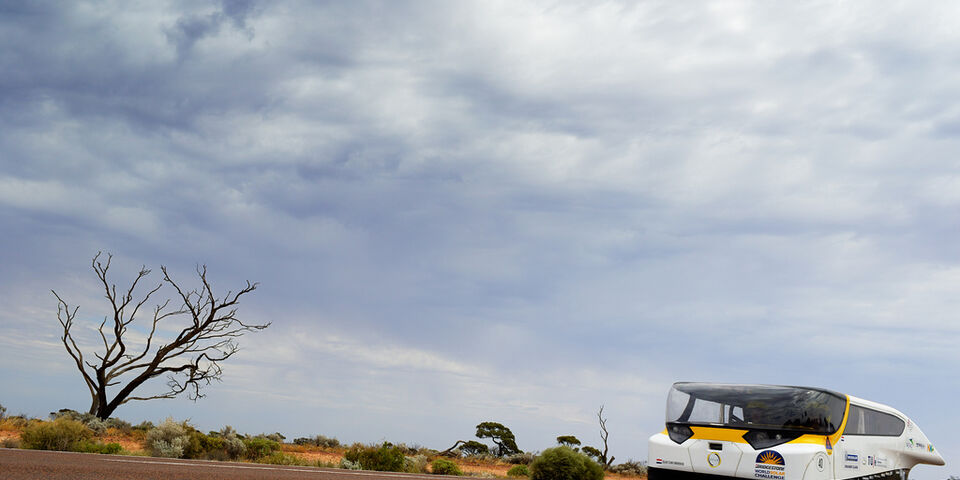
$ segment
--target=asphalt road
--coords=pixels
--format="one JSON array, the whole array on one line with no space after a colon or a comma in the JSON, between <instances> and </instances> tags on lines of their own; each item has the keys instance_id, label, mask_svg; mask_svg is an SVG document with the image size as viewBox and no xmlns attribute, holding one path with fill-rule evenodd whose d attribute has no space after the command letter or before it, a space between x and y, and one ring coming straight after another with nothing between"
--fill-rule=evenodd
<instances>
[{"instance_id":1,"label":"asphalt road","mask_svg":"<svg viewBox=\"0 0 960 480\"><path fill-rule=\"evenodd\" d=\"M195 479L214 480L224 479L249 480L277 479L284 480L406 480L449 478L436 476L393 473L265 465L241 463L166 459L156 458L9 449L0 449L0 480L191 480Z\"/></svg>"}]
</instances>

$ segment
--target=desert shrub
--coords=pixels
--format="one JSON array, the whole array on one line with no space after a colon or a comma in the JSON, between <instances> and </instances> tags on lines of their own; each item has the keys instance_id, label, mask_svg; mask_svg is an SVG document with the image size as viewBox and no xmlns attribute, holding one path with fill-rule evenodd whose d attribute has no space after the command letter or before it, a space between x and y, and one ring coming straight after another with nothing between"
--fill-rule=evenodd
<instances>
[{"instance_id":1,"label":"desert shrub","mask_svg":"<svg viewBox=\"0 0 960 480\"><path fill-rule=\"evenodd\" d=\"M0 419L1 421L5 417L7 409L1 404L0 405Z\"/></svg>"},{"instance_id":2,"label":"desert shrub","mask_svg":"<svg viewBox=\"0 0 960 480\"><path fill-rule=\"evenodd\" d=\"M530 465L530 480L604 480L604 471L602 467L584 454L575 451L569 447L563 446L544 450Z\"/></svg>"},{"instance_id":3,"label":"desert shrub","mask_svg":"<svg viewBox=\"0 0 960 480\"><path fill-rule=\"evenodd\" d=\"M414 455L410 456L405 456L404 461L403 472L408 473L428 473L427 467L428 461L427 457L423 455Z\"/></svg>"},{"instance_id":4,"label":"desert shrub","mask_svg":"<svg viewBox=\"0 0 960 480\"><path fill-rule=\"evenodd\" d=\"M132 425L128 422L120 419L114 418L109 418L103 421L106 427L116 429L121 431L125 433L129 433L132 429Z\"/></svg>"},{"instance_id":5,"label":"desert shrub","mask_svg":"<svg viewBox=\"0 0 960 480\"><path fill-rule=\"evenodd\" d=\"M146 432L155 428L155 425L150 421L144 421L139 424L135 426L132 427L134 431L139 431Z\"/></svg>"},{"instance_id":6,"label":"desert shrub","mask_svg":"<svg viewBox=\"0 0 960 480\"><path fill-rule=\"evenodd\" d=\"M359 462L350 461L345 457L340 459L339 468L343 469L352 470L361 470L362 468Z\"/></svg>"},{"instance_id":7,"label":"desert shrub","mask_svg":"<svg viewBox=\"0 0 960 480\"><path fill-rule=\"evenodd\" d=\"M438 457L431 465L431 473L439 475L463 475L462 471L457 464L452 461Z\"/></svg>"},{"instance_id":8,"label":"desert shrub","mask_svg":"<svg viewBox=\"0 0 960 480\"><path fill-rule=\"evenodd\" d=\"M110 443L106 444L98 442L82 441L76 445L75 451L86 453L108 454L112 455L119 454L122 450L120 443Z\"/></svg>"},{"instance_id":9,"label":"desert shrub","mask_svg":"<svg viewBox=\"0 0 960 480\"><path fill-rule=\"evenodd\" d=\"M405 459L403 452L400 448L396 447L389 443L385 443L378 447L372 446L355 446L345 452L344 457L351 462L359 463L362 469L366 470L399 472L403 471Z\"/></svg>"},{"instance_id":10,"label":"desert shrub","mask_svg":"<svg viewBox=\"0 0 960 480\"><path fill-rule=\"evenodd\" d=\"M257 437L265 438L277 442L278 444L282 444L286 437L278 432L270 434L261 434Z\"/></svg>"},{"instance_id":11,"label":"desert shrub","mask_svg":"<svg viewBox=\"0 0 960 480\"><path fill-rule=\"evenodd\" d=\"M508 477L525 477L529 476L529 467L524 464L518 464L511 467L507 472Z\"/></svg>"},{"instance_id":12,"label":"desert shrub","mask_svg":"<svg viewBox=\"0 0 960 480\"><path fill-rule=\"evenodd\" d=\"M626 462L610 467L609 471L620 474L636 476L643 476L647 474L647 468L644 462L633 461L632 459Z\"/></svg>"},{"instance_id":13,"label":"desert shrub","mask_svg":"<svg viewBox=\"0 0 960 480\"><path fill-rule=\"evenodd\" d=\"M308 466L308 462L296 456L287 454L277 451L258 460L258 463L277 465Z\"/></svg>"},{"instance_id":14,"label":"desert shrub","mask_svg":"<svg viewBox=\"0 0 960 480\"><path fill-rule=\"evenodd\" d=\"M206 451L204 446L206 435L192 428L185 428L185 432L188 436L188 440L184 446L183 458L192 459L201 459L205 457Z\"/></svg>"},{"instance_id":15,"label":"desert shrub","mask_svg":"<svg viewBox=\"0 0 960 480\"><path fill-rule=\"evenodd\" d=\"M85 425L96 435L103 435L109 426L107 421L102 420L94 415L89 413L81 413L71 409L61 409L56 412L51 412L50 417L54 419L64 418L81 422Z\"/></svg>"},{"instance_id":16,"label":"desert shrub","mask_svg":"<svg viewBox=\"0 0 960 480\"><path fill-rule=\"evenodd\" d=\"M12 448L16 449L21 447L21 441L15 438L4 438L0 443L0 448Z\"/></svg>"},{"instance_id":17,"label":"desert shrub","mask_svg":"<svg viewBox=\"0 0 960 480\"><path fill-rule=\"evenodd\" d=\"M340 442L338 439L321 435L317 435L311 438L303 437L294 439L294 444L299 445L310 445L328 448L335 448L340 446Z\"/></svg>"},{"instance_id":18,"label":"desert shrub","mask_svg":"<svg viewBox=\"0 0 960 480\"><path fill-rule=\"evenodd\" d=\"M280 446L279 442L260 436L243 439L243 444L245 447L245 453L246 457L252 460L258 460L280 450Z\"/></svg>"},{"instance_id":19,"label":"desert shrub","mask_svg":"<svg viewBox=\"0 0 960 480\"><path fill-rule=\"evenodd\" d=\"M190 442L191 436L185 423L179 423L168 417L166 420L154 428L148 431L145 440L145 446L152 456L171 458L179 458L183 457L184 453Z\"/></svg>"},{"instance_id":20,"label":"desert shrub","mask_svg":"<svg viewBox=\"0 0 960 480\"><path fill-rule=\"evenodd\" d=\"M242 439L239 438L236 432L232 427L228 425L223 428L219 433L219 438L221 438L223 442L225 453L232 459L237 459L245 455L246 447Z\"/></svg>"},{"instance_id":21,"label":"desert shrub","mask_svg":"<svg viewBox=\"0 0 960 480\"><path fill-rule=\"evenodd\" d=\"M59 418L50 422L40 422L32 423L25 428L21 435L21 442L25 448L45 450L70 451L76 449L80 442L90 439L93 435L92 431L80 422L66 418Z\"/></svg>"},{"instance_id":22,"label":"desert shrub","mask_svg":"<svg viewBox=\"0 0 960 480\"><path fill-rule=\"evenodd\" d=\"M505 458L506 461L511 464L520 465L518 464L528 465L533 462L536 457L536 454L532 452L524 452L512 455Z\"/></svg>"}]
</instances>

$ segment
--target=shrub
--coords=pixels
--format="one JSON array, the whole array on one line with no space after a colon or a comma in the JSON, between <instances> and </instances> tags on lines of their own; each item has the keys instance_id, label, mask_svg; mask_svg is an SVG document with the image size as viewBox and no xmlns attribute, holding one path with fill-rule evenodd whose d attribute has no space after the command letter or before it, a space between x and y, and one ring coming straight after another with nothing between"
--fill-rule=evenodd
<instances>
[{"instance_id":1,"label":"shrub","mask_svg":"<svg viewBox=\"0 0 960 480\"><path fill-rule=\"evenodd\" d=\"M106 433L107 429L110 425L109 420L102 420L94 415L89 413L81 413L71 409L61 409L50 414L51 418L55 419L64 418L81 422L93 431L94 434L98 436Z\"/></svg>"},{"instance_id":2,"label":"shrub","mask_svg":"<svg viewBox=\"0 0 960 480\"><path fill-rule=\"evenodd\" d=\"M636 476L645 476L647 473L647 468L644 462L633 461L632 459L621 464L615 465L609 468L609 471L615 473Z\"/></svg>"},{"instance_id":3,"label":"shrub","mask_svg":"<svg viewBox=\"0 0 960 480\"><path fill-rule=\"evenodd\" d=\"M38 422L29 424L21 435L21 442L25 448L44 450L71 451L77 448L80 442L90 439L93 435L90 429L80 422L66 418L59 418L50 422Z\"/></svg>"},{"instance_id":4,"label":"shrub","mask_svg":"<svg viewBox=\"0 0 960 480\"><path fill-rule=\"evenodd\" d=\"M361 470L362 468L359 462L354 462L349 460L345 457L340 459L339 468L343 469L352 470Z\"/></svg>"},{"instance_id":5,"label":"shrub","mask_svg":"<svg viewBox=\"0 0 960 480\"><path fill-rule=\"evenodd\" d=\"M602 480L604 476L604 471L602 467L585 455L565 446L544 450L530 465L530 480Z\"/></svg>"},{"instance_id":6,"label":"shrub","mask_svg":"<svg viewBox=\"0 0 960 480\"><path fill-rule=\"evenodd\" d=\"M273 453L258 460L258 463L277 465L309 466L308 462L296 456L282 453L278 451Z\"/></svg>"},{"instance_id":7,"label":"shrub","mask_svg":"<svg viewBox=\"0 0 960 480\"><path fill-rule=\"evenodd\" d=\"M431 465L431 473L439 475L455 475L459 476L464 474L457 464L452 461L438 457Z\"/></svg>"},{"instance_id":8,"label":"shrub","mask_svg":"<svg viewBox=\"0 0 960 480\"><path fill-rule=\"evenodd\" d=\"M133 429L132 425L128 422L120 419L114 418L109 418L103 422L107 428L113 428L121 431L125 433L129 433Z\"/></svg>"},{"instance_id":9,"label":"shrub","mask_svg":"<svg viewBox=\"0 0 960 480\"><path fill-rule=\"evenodd\" d=\"M240 439L234 429L228 425L223 428L219 433L220 437L222 440L227 455L232 459L237 459L243 456L246 450L246 447L242 439Z\"/></svg>"},{"instance_id":10,"label":"shrub","mask_svg":"<svg viewBox=\"0 0 960 480\"><path fill-rule=\"evenodd\" d=\"M0 443L0 448L12 448L16 449L21 447L21 441L15 438L4 438Z\"/></svg>"},{"instance_id":11,"label":"shrub","mask_svg":"<svg viewBox=\"0 0 960 480\"><path fill-rule=\"evenodd\" d=\"M1 403L0 405L0 420L2 420L5 416L7 410Z\"/></svg>"},{"instance_id":12,"label":"shrub","mask_svg":"<svg viewBox=\"0 0 960 480\"><path fill-rule=\"evenodd\" d=\"M152 422L148 421L144 421L139 424L135 426L132 427L133 430L146 432L155 428L155 426Z\"/></svg>"},{"instance_id":13,"label":"shrub","mask_svg":"<svg viewBox=\"0 0 960 480\"><path fill-rule=\"evenodd\" d=\"M425 455L415 455L411 456L405 456L404 463L403 472L416 474L421 473L428 473L427 466L428 460Z\"/></svg>"},{"instance_id":14,"label":"shrub","mask_svg":"<svg viewBox=\"0 0 960 480\"><path fill-rule=\"evenodd\" d=\"M278 444L282 444L286 437L278 432L270 434L261 434L257 437L265 438L277 442Z\"/></svg>"},{"instance_id":15,"label":"shrub","mask_svg":"<svg viewBox=\"0 0 960 480\"><path fill-rule=\"evenodd\" d=\"M75 451L86 453L108 454L112 455L119 454L122 450L120 443L111 443L105 444L98 442L83 441L78 443Z\"/></svg>"},{"instance_id":16,"label":"shrub","mask_svg":"<svg viewBox=\"0 0 960 480\"><path fill-rule=\"evenodd\" d=\"M351 462L360 464L361 468L366 470L399 472L403 471L405 461L405 457L402 450L389 443L385 443L378 447L355 446L345 452L344 457Z\"/></svg>"},{"instance_id":17,"label":"shrub","mask_svg":"<svg viewBox=\"0 0 960 480\"><path fill-rule=\"evenodd\" d=\"M527 465L523 464L518 464L511 467L507 472L508 477L525 477L529 476L529 469Z\"/></svg>"},{"instance_id":18,"label":"shrub","mask_svg":"<svg viewBox=\"0 0 960 480\"><path fill-rule=\"evenodd\" d=\"M532 452L523 452L517 454L511 455L505 458L506 461L511 464L519 464L528 465L533 462L536 457L536 454Z\"/></svg>"},{"instance_id":19,"label":"shrub","mask_svg":"<svg viewBox=\"0 0 960 480\"><path fill-rule=\"evenodd\" d=\"M167 418L164 422L147 432L145 446L152 456L156 456L170 458L179 458L183 457L184 453L190 442L190 434L185 423L178 423L171 418Z\"/></svg>"},{"instance_id":20,"label":"shrub","mask_svg":"<svg viewBox=\"0 0 960 480\"><path fill-rule=\"evenodd\" d=\"M335 448L340 446L340 443L338 439L322 435L318 435L312 438L302 437L294 439L293 443L297 445L311 445L328 448Z\"/></svg>"},{"instance_id":21,"label":"shrub","mask_svg":"<svg viewBox=\"0 0 960 480\"><path fill-rule=\"evenodd\" d=\"M258 460L280 450L280 443L265 437L259 436L258 437L248 438L243 440L243 444L245 447L246 457L252 460Z\"/></svg>"}]
</instances>

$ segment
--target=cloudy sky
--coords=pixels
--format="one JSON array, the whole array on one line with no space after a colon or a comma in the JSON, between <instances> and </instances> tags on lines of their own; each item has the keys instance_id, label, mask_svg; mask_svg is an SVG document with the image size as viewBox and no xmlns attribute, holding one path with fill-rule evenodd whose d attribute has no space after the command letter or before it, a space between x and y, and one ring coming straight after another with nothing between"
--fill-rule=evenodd
<instances>
[{"instance_id":1,"label":"cloudy sky","mask_svg":"<svg viewBox=\"0 0 960 480\"><path fill-rule=\"evenodd\" d=\"M943 2L494 2L118 2L0 2L0 385L0 402L11 412L41 416L59 408L87 409L89 395L59 342L53 289L79 309L80 337L89 341L107 306L89 264L97 250L113 252L112 280L124 286L143 264L191 285L197 264L207 264L216 291L236 290L248 279L261 284L241 305L240 318L274 325L240 340L242 349L204 399L129 404L116 414L131 421L188 418L204 430L230 424L242 431L335 436L345 441L389 441L443 448L472 436L476 423L493 419L511 427L524 450L542 450L562 433L599 443L595 411L604 404L616 459L646 459L646 437L661 429L668 385L681 379L822 386L895 406L915 419L948 459L947 468L921 467L913 475L925 480L960 472L960 419L956 414L960 293L960 6Z\"/></svg>"}]
</instances>

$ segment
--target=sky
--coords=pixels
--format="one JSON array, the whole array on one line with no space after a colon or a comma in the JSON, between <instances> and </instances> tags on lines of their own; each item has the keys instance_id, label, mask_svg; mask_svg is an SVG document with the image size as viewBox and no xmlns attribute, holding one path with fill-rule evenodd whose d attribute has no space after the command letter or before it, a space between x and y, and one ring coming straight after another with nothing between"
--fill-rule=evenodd
<instances>
[{"instance_id":1,"label":"sky","mask_svg":"<svg viewBox=\"0 0 960 480\"><path fill-rule=\"evenodd\" d=\"M214 290L222 294L256 280L260 288L242 299L238 317L272 327L246 336L205 398L130 403L115 414L130 421L188 419L204 431L231 425L243 432L281 432L289 438L322 434L348 442L402 442L440 449L473 437L476 423L497 420L512 429L522 450L548 449L557 435L575 435L586 444L600 444L596 413L603 404L611 451L619 461L646 459L646 438L663 428L666 394L675 380L820 386L893 406L914 419L949 462L946 467L917 467L912 478L934 480L960 472L960 418L955 413L960 333L960 52L960 6L946 2L612 2L514 1L248 2L0 2L0 402L9 412L40 416L61 408L88 409L88 391L62 346L53 291L78 306L77 339L91 350L108 306L90 264L97 251L113 253L110 281L127 286L142 265L153 270L149 284L159 283L161 265L180 283L197 285L196 266L206 264ZM144 392L163 390L160 378Z\"/></svg>"}]
</instances>

